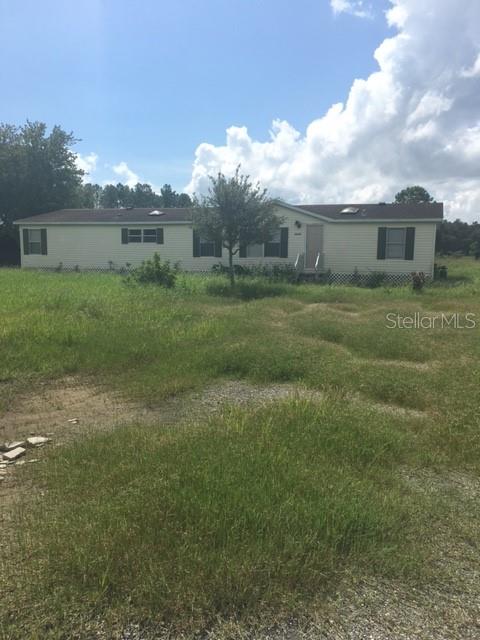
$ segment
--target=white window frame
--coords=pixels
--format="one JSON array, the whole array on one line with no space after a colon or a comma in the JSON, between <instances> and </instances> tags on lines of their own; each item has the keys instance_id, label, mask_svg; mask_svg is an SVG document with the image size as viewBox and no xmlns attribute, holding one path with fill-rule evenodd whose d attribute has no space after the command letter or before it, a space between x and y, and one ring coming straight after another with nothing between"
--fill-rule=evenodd
<instances>
[{"instance_id":1,"label":"white window frame","mask_svg":"<svg viewBox=\"0 0 480 640\"><path fill-rule=\"evenodd\" d=\"M397 260L401 260L405 259L406 241L406 228L394 227L387 227L386 230L385 255L385 259ZM389 239L391 232L402 232L403 237L401 241L395 241ZM401 253L401 255L390 255L390 249L392 249L392 253Z\"/></svg>"},{"instance_id":2,"label":"white window frame","mask_svg":"<svg viewBox=\"0 0 480 640\"><path fill-rule=\"evenodd\" d=\"M27 229L28 235L28 253L34 255L42 255L42 248L41 229ZM32 234L38 234L38 240L32 240ZM38 244L38 250L33 247L37 247Z\"/></svg>"},{"instance_id":3,"label":"white window frame","mask_svg":"<svg viewBox=\"0 0 480 640\"><path fill-rule=\"evenodd\" d=\"M281 251L281 231L279 228L272 236L272 237L269 241L264 243L264 257L274 258L276 257L280 257ZM278 252L274 255L267 255L267 245L278 245Z\"/></svg>"},{"instance_id":4,"label":"white window frame","mask_svg":"<svg viewBox=\"0 0 480 640\"><path fill-rule=\"evenodd\" d=\"M142 243L142 229L138 228L128 228L128 243Z\"/></svg>"},{"instance_id":5,"label":"white window frame","mask_svg":"<svg viewBox=\"0 0 480 640\"><path fill-rule=\"evenodd\" d=\"M155 227L154 229L144 228L142 232L142 239L143 243L157 243L157 230Z\"/></svg>"},{"instance_id":6,"label":"white window frame","mask_svg":"<svg viewBox=\"0 0 480 640\"><path fill-rule=\"evenodd\" d=\"M204 240L204 239L200 237L199 244L199 250L200 256L198 257L215 257L215 249L216 249L214 241ZM207 251L206 246L207 248L210 244L212 248L211 253L205 251Z\"/></svg>"}]
</instances>

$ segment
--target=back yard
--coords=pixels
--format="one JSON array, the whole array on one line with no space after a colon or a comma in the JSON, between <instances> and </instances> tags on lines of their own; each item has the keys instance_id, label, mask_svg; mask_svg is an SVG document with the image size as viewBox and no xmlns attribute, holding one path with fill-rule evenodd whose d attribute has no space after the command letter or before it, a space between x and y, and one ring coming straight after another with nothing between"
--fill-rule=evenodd
<instances>
[{"instance_id":1,"label":"back yard","mask_svg":"<svg viewBox=\"0 0 480 640\"><path fill-rule=\"evenodd\" d=\"M126 285L119 276L0 270L0 441L22 440L33 433L50 437L52 442L34 453L39 463L10 465L1 471L0 492L1 508L0 636L7 638L123 638L192 637L208 631L210 638L476 638L480 633L480 478L480 262L458 259L449 261L450 280L415 293L409 288L362 289L346 286L276 285L272 296L248 301L207 294L207 278L183 276L174 290ZM428 328L406 329L410 318Z\"/></svg>"}]
</instances>

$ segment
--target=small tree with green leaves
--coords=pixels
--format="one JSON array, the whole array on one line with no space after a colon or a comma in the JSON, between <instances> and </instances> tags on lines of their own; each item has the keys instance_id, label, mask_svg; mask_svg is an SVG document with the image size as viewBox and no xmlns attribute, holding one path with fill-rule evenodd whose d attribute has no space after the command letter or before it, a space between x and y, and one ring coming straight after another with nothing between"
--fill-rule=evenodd
<instances>
[{"instance_id":1,"label":"small tree with green leaves","mask_svg":"<svg viewBox=\"0 0 480 640\"><path fill-rule=\"evenodd\" d=\"M260 244L268 241L278 229L283 220L274 213L274 201L268 197L266 189L262 189L258 183L253 184L248 176L241 174L238 166L233 177L227 178L224 174L220 173L215 177L210 176L211 183L207 195L194 199L193 216L194 228L205 240L218 243L228 251L229 267L229 275L231 286L235 285L235 274L232 257L238 253L241 245Z\"/></svg>"},{"instance_id":2,"label":"small tree with green leaves","mask_svg":"<svg viewBox=\"0 0 480 640\"><path fill-rule=\"evenodd\" d=\"M476 260L480 260L480 240L475 240L470 244L469 251L470 255L474 256Z\"/></svg>"},{"instance_id":3,"label":"small tree with green leaves","mask_svg":"<svg viewBox=\"0 0 480 640\"><path fill-rule=\"evenodd\" d=\"M415 185L406 188L398 192L395 196L395 203L429 203L434 202L434 199L429 193L426 189L419 185Z\"/></svg>"}]
</instances>

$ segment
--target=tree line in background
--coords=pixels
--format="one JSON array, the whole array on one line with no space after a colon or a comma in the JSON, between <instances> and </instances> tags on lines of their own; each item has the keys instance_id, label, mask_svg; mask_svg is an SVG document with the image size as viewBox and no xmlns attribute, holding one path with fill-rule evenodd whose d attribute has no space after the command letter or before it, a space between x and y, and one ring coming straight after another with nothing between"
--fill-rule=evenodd
<instances>
[{"instance_id":1,"label":"tree line in background","mask_svg":"<svg viewBox=\"0 0 480 640\"><path fill-rule=\"evenodd\" d=\"M162 186L160 194L155 193L149 184L138 184L132 187L119 183L114 185L83 184L84 172L76 165L76 155L71 149L78 140L72 134L55 125L48 133L46 123L28 121L21 127L0 123L0 264L19 264L19 246L17 229L12 224L15 220L50 211L65 208L170 207L184 207L192 205L188 194L175 192L169 184Z\"/></svg>"},{"instance_id":2,"label":"tree line in background","mask_svg":"<svg viewBox=\"0 0 480 640\"><path fill-rule=\"evenodd\" d=\"M179 208L192 206L192 201L189 195L185 193L177 193L169 184L165 184L160 190L160 194L156 194L149 183L137 183L133 188L121 183L102 185L88 183L79 186L78 206L82 208L91 208L144 207Z\"/></svg>"},{"instance_id":3,"label":"tree line in background","mask_svg":"<svg viewBox=\"0 0 480 640\"><path fill-rule=\"evenodd\" d=\"M470 224L458 219L452 222L448 221L444 221L437 227L436 246L436 252L443 256L451 255L466 256L473 256L476 260L480 259L480 225L477 221Z\"/></svg>"},{"instance_id":4,"label":"tree line in background","mask_svg":"<svg viewBox=\"0 0 480 640\"><path fill-rule=\"evenodd\" d=\"M472 256L476 259L480 259L480 225L477 221L470 224L458 219L452 222L445 220L437 227L436 242L436 253L444 256L449 255L468 256ZM434 198L430 195L428 191L419 185L415 185L404 189L396 194L395 199L395 203L429 203L434 202Z\"/></svg>"},{"instance_id":5,"label":"tree line in background","mask_svg":"<svg viewBox=\"0 0 480 640\"><path fill-rule=\"evenodd\" d=\"M46 123L28 121L22 126L0 124L0 264L10 264L19 262L18 233L12 224L14 220L49 211L65 208L170 207L188 207L193 204L187 193L176 193L168 183L162 187L159 194L154 192L150 184L138 184L133 187L119 183L104 185L83 183L84 172L76 165L76 154L71 150L77 140L72 133L68 133L58 126L54 126L48 134ZM471 224L457 220L453 222L445 221L438 226L436 250L442 255L472 255L480 260L480 225L476 222ZM397 203L420 202L432 202L433 198L423 187L416 185L402 190L394 196Z\"/></svg>"}]
</instances>

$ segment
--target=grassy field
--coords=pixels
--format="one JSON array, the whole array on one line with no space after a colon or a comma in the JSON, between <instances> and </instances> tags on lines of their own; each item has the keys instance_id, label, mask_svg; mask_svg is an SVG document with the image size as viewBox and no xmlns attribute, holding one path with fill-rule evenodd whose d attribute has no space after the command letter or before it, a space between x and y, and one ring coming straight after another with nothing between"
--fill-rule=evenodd
<instances>
[{"instance_id":1,"label":"grassy field","mask_svg":"<svg viewBox=\"0 0 480 640\"><path fill-rule=\"evenodd\" d=\"M181 276L179 286L171 291L125 285L117 275L55 274L0 270L0 411L14 405L17 394L44 382L75 374L154 408L172 395L205 387L225 378L264 384L287 382L319 393L310 399L299 396L260 407L227 407L220 413L188 425L147 427L137 423L116 432L93 435L50 452L48 464L24 472L31 482L45 490L18 512L19 551L27 566L10 591L16 595L3 611L0 629L8 637L67 637L81 622L97 619L158 622L184 629L205 628L220 616L250 619L269 613L275 619L304 611L316 593L330 589L342 571L432 579L428 533L445 511L445 503L413 490L405 478L420 469L478 474L480 467L480 263L464 259L449 261L450 280L415 293L409 288L360 289L346 286L276 285L273 296L250 301L207 295L208 278ZM387 314L406 316L426 317L456 313L463 324L467 313L476 314L476 328L401 329L388 327ZM21 626L11 615L21 609Z\"/></svg>"}]
</instances>

